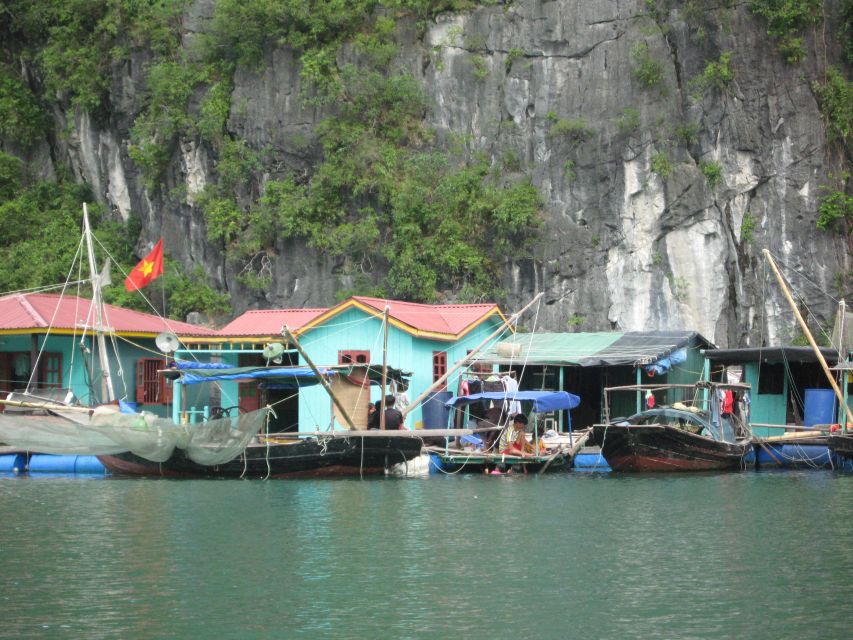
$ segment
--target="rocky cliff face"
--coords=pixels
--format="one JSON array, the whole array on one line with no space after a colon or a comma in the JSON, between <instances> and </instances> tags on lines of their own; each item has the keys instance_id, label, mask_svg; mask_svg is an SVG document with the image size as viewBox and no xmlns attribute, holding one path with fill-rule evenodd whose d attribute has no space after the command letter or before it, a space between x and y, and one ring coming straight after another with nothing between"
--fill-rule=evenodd
<instances>
[{"instance_id":1,"label":"rocky cliff face","mask_svg":"<svg viewBox=\"0 0 853 640\"><path fill-rule=\"evenodd\" d=\"M803 271L823 291L835 293L837 277L853 269L844 238L815 228L820 187L839 166L826 141L824 124L811 83L839 53L823 26L805 34L808 57L796 67L786 63L767 34L766 24L742 5L725 3L689 15L688 3L675 3L666 14L652 13L644 0L523 0L468 12L442 14L422 30L403 20L397 28L404 64L419 79L431 101L428 119L439 140L462 139L469 153L483 153L496 162L510 154L517 159L516 171L528 174L544 199L544 224L532 259L506 256L504 272L505 309L517 308L539 291L546 292L536 327L549 330L610 330L692 329L724 347L786 339L791 323L777 286L766 275L760 249L768 248L789 266ZM158 188L148 188L127 153L130 126L139 107L144 57L114 67L110 116L99 123L84 113L54 112L57 129L74 131L35 152L33 160L49 167L52 157L68 163L121 218L135 211L144 221L140 250L163 234L168 252L189 265L202 265L221 289L231 291L236 313L250 307L329 305L341 284L333 263L296 240L281 240L266 267L273 282L263 297L237 283L237 268L226 261L220 247L209 241L193 198L216 174L216 156L199 139L182 139ZM255 69L237 68L228 131L288 168L310 172L318 157L312 131L324 113L300 100L299 60L291 50L276 49ZM214 9L211 0L198 0L184 16L185 39L203 30ZM812 287L804 300L823 320L832 320L832 302ZM732 75L719 78L706 71L713 61Z\"/></svg>"}]
</instances>

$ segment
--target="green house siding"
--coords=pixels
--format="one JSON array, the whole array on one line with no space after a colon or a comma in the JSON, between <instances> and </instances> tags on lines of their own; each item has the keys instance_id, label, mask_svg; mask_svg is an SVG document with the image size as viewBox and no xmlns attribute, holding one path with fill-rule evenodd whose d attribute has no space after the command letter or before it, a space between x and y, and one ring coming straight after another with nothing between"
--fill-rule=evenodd
<instances>
[{"instance_id":1,"label":"green house siding","mask_svg":"<svg viewBox=\"0 0 853 640\"><path fill-rule=\"evenodd\" d=\"M745 363L744 368L744 381L752 386L750 410L750 420L753 425L752 431L755 436L762 437L781 434L782 430L758 426L762 424L786 425L787 399L789 391L789 382L787 376L783 377L781 393L761 393L759 389L759 363Z\"/></svg>"}]
</instances>

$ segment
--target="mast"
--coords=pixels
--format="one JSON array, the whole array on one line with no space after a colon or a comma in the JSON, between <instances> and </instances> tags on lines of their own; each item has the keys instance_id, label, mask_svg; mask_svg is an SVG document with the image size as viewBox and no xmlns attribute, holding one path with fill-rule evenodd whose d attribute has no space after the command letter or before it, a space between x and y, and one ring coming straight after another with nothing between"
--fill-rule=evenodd
<instances>
[{"instance_id":1,"label":"mast","mask_svg":"<svg viewBox=\"0 0 853 640\"><path fill-rule=\"evenodd\" d=\"M104 334L103 317L103 304L101 286L101 279L97 268L92 241L92 234L88 215L87 204L83 203L84 236L86 241L88 260L91 274L92 290L92 304L94 309L95 323L95 332L97 343L98 353L101 370L101 401L107 403L112 402L115 398L108 355Z\"/></svg>"},{"instance_id":2,"label":"mast","mask_svg":"<svg viewBox=\"0 0 853 640\"><path fill-rule=\"evenodd\" d=\"M385 420L386 402L387 366L387 354L388 332L388 326L389 306L386 304L383 315L383 351L382 374L382 392L380 412L380 430L386 430Z\"/></svg>"},{"instance_id":3,"label":"mast","mask_svg":"<svg viewBox=\"0 0 853 640\"><path fill-rule=\"evenodd\" d=\"M414 400L402 413L404 419L410 411L416 407L435 389L439 387L457 370L466 364L492 340L502 332L509 325L517 321L520 316L543 296L545 292L540 292L525 306L507 319L491 334L482 342L463 358L458 362Z\"/></svg>"},{"instance_id":4,"label":"mast","mask_svg":"<svg viewBox=\"0 0 853 640\"><path fill-rule=\"evenodd\" d=\"M763 252L776 277L785 296L799 324L814 352L840 404L845 410L847 418L847 422L853 423L853 415L850 408L847 404L839 387L831 373L827 364L820 350L799 310L784 281L784 280L768 250L764 248Z\"/></svg>"},{"instance_id":5,"label":"mast","mask_svg":"<svg viewBox=\"0 0 853 640\"><path fill-rule=\"evenodd\" d=\"M329 395L335 406L339 409L347 424L351 430L357 430L348 412L334 393L324 376L303 349L301 345L285 324L281 331L282 335L294 346L312 370L317 376L320 383Z\"/></svg>"}]
</instances>

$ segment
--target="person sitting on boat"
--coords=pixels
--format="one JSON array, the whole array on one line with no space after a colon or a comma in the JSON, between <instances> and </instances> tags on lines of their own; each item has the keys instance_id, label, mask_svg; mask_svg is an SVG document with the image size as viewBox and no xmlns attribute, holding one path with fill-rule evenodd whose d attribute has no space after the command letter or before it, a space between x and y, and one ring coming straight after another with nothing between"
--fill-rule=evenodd
<instances>
[{"instance_id":1,"label":"person sitting on boat","mask_svg":"<svg viewBox=\"0 0 853 640\"><path fill-rule=\"evenodd\" d=\"M512 427L504 431L501 437L500 450L502 454L522 456L536 455L537 453L535 446L527 440L525 429L528 422L527 417L522 413L518 413L513 418L513 422Z\"/></svg>"},{"instance_id":2,"label":"person sitting on boat","mask_svg":"<svg viewBox=\"0 0 853 640\"><path fill-rule=\"evenodd\" d=\"M398 430L405 429L404 421L402 413L397 409L395 407L395 397L392 393L385 396L385 430Z\"/></svg>"}]
</instances>

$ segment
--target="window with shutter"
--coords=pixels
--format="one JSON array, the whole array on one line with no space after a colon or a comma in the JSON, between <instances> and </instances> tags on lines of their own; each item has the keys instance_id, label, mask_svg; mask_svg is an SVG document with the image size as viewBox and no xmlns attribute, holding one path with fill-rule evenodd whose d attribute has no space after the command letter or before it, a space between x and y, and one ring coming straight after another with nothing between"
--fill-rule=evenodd
<instances>
[{"instance_id":1,"label":"window with shutter","mask_svg":"<svg viewBox=\"0 0 853 640\"><path fill-rule=\"evenodd\" d=\"M172 400L172 386L159 371L167 367L167 361L156 358L145 358L137 361L136 382L136 403L141 404L169 404Z\"/></svg>"}]
</instances>

